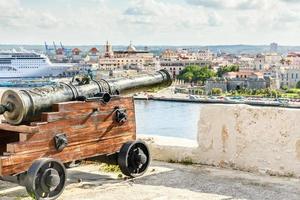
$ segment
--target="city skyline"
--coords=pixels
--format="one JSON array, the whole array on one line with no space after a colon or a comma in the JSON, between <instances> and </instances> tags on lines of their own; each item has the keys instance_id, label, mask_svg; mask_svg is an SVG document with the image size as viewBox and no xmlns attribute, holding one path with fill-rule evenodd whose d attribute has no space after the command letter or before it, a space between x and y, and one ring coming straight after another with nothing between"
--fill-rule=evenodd
<instances>
[{"instance_id":1,"label":"city skyline","mask_svg":"<svg viewBox=\"0 0 300 200\"><path fill-rule=\"evenodd\" d=\"M0 0L0 23L1 27L0 36L0 44L41 44L45 41L61 41L67 45L102 44L107 40L119 45L127 45L131 39L137 45L226 45L233 44L266 45L274 41L282 45L300 45L300 40L297 36L300 14L296 12L300 9L300 2L293 0L245 0L237 1L231 0L227 1L221 0L167 0L162 2L157 0L131 0L127 1L109 0L88 0L84 1L76 0L58 0L48 1L26 0L14 0L10 1Z\"/></svg>"}]
</instances>

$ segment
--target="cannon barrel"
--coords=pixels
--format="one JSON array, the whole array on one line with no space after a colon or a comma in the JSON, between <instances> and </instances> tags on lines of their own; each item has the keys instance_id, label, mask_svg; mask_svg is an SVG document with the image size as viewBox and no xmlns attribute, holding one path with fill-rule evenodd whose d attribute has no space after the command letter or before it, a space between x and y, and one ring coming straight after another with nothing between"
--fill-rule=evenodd
<instances>
[{"instance_id":1,"label":"cannon barrel","mask_svg":"<svg viewBox=\"0 0 300 200\"><path fill-rule=\"evenodd\" d=\"M99 80L92 80L87 84L60 83L54 86L48 86L23 90L6 90L2 95L0 107L0 114L3 114L6 121L11 124L16 125L36 120L42 112L50 111L53 104L62 102L78 100L81 97L88 98L92 98L98 95L107 93L111 95L117 95L136 90L141 88L158 86L159 85L169 86L172 82L170 74L165 70L161 70L154 73L145 74L130 78L125 78L106 80L103 79Z\"/></svg>"}]
</instances>

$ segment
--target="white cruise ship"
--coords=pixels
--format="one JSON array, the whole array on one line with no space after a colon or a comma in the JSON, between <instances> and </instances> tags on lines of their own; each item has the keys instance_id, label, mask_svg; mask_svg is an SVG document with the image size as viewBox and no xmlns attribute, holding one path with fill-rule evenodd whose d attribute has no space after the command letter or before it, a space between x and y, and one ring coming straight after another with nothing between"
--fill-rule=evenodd
<instances>
[{"instance_id":1,"label":"white cruise ship","mask_svg":"<svg viewBox=\"0 0 300 200\"><path fill-rule=\"evenodd\" d=\"M38 54L33 52L17 52L14 51L10 52L0 52L0 79L3 78L7 79L8 78L29 78L44 77L48 77L67 76L66 71L74 66L72 64L58 63L51 63L47 56L42 54Z\"/></svg>"}]
</instances>

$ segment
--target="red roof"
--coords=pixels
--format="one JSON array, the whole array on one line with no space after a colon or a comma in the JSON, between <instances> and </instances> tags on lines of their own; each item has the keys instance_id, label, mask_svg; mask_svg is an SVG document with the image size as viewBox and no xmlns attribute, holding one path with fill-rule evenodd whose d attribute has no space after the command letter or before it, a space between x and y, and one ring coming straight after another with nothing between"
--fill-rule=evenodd
<instances>
[{"instance_id":1,"label":"red roof","mask_svg":"<svg viewBox=\"0 0 300 200\"><path fill-rule=\"evenodd\" d=\"M90 52L96 53L99 52L97 48L94 47L90 49Z\"/></svg>"},{"instance_id":2,"label":"red roof","mask_svg":"<svg viewBox=\"0 0 300 200\"><path fill-rule=\"evenodd\" d=\"M289 52L287 56L288 57L300 57L300 52Z\"/></svg>"},{"instance_id":3,"label":"red roof","mask_svg":"<svg viewBox=\"0 0 300 200\"><path fill-rule=\"evenodd\" d=\"M80 52L82 51L78 48L74 48L72 51L73 53L76 52Z\"/></svg>"}]
</instances>

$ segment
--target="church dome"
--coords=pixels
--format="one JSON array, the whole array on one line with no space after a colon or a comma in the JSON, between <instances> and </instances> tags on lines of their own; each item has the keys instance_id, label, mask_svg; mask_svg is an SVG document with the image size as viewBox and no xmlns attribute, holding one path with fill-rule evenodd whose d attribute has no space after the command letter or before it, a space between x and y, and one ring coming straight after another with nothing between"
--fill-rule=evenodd
<instances>
[{"instance_id":1,"label":"church dome","mask_svg":"<svg viewBox=\"0 0 300 200\"><path fill-rule=\"evenodd\" d=\"M128 52L135 52L136 50L136 48L132 45L131 41L130 44L127 49Z\"/></svg>"}]
</instances>

